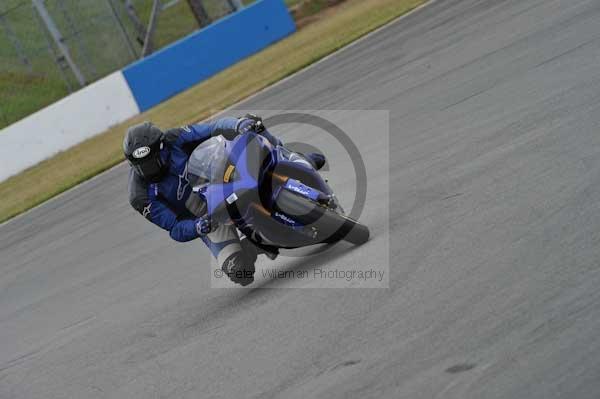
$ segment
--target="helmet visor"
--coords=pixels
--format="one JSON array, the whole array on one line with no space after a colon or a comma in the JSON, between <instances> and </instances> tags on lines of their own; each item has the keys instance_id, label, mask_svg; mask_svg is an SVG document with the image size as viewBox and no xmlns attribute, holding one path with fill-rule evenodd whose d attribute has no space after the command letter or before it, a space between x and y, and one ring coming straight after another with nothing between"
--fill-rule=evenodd
<instances>
[{"instance_id":1,"label":"helmet visor","mask_svg":"<svg viewBox=\"0 0 600 399\"><path fill-rule=\"evenodd\" d=\"M137 173L143 178L150 181L154 180L160 177L162 173L163 162L160 157L156 157L152 156L142 160L138 160L132 164Z\"/></svg>"}]
</instances>

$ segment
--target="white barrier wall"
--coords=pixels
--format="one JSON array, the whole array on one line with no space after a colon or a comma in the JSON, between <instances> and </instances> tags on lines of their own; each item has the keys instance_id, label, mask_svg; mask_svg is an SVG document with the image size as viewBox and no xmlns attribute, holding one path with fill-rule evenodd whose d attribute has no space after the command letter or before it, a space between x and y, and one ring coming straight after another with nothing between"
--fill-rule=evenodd
<instances>
[{"instance_id":1,"label":"white barrier wall","mask_svg":"<svg viewBox=\"0 0 600 399\"><path fill-rule=\"evenodd\" d=\"M7 127L0 131L0 182L55 154L104 131L114 125L140 113L139 108L121 71L118 71Z\"/></svg>"}]
</instances>

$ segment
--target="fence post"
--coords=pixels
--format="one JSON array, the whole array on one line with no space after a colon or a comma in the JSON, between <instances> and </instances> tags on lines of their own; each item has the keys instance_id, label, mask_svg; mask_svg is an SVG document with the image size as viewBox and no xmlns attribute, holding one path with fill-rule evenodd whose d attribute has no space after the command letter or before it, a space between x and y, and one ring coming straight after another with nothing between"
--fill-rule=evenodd
<instances>
[{"instance_id":1,"label":"fence post","mask_svg":"<svg viewBox=\"0 0 600 399\"><path fill-rule=\"evenodd\" d=\"M187 0L188 4L198 23L201 28L210 24L210 18L206 10L202 4L201 0Z\"/></svg>"},{"instance_id":2,"label":"fence post","mask_svg":"<svg viewBox=\"0 0 600 399\"><path fill-rule=\"evenodd\" d=\"M153 52L153 41L154 33L158 19L158 15L161 10L161 4L160 0L154 0L154 1L147 30L146 31L146 35L144 40L144 44L141 55L141 59Z\"/></svg>"},{"instance_id":3,"label":"fence post","mask_svg":"<svg viewBox=\"0 0 600 399\"><path fill-rule=\"evenodd\" d=\"M243 4L241 0L227 0L230 6L233 11L237 11L243 8Z\"/></svg>"},{"instance_id":4,"label":"fence post","mask_svg":"<svg viewBox=\"0 0 600 399\"><path fill-rule=\"evenodd\" d=\"M131 0L125 0L125 6L128 16L132 23L137 34L137 40L139 44L143 46L146 33L146 28L139 18L139 17Z\"/></svg>"},{"instance_id":5,"label":"fence post","mask_svg":"<svg viewBox=\"0 0 600 399\"><path fill-rule=\"evenodd\" d=\"M85 87L86 81L83 75L71 57L68 47L64 43L64 39L55 24L44 5L43 0L31 0L38 13L61 53L69 65L80 85Z\"/></svg>"},{"instance_id":6,"label":"fence post","mask_svg":"<svg viewBox=\"0 0 600 399\"><path fill-rule=\"evenodd\" d=\"M66 33L66 34L71 36L73 38L74 48L76 45L83 56L82 58L85 64L83 69L86 70L88 78L91 76L97 76L97 71L95 65L91 61L92 59L88 50L77 31L74 24L64 3L64 0L56 0L56 3L60 9L63 15L63 17L68 27Z\"/></svg>"},{"instance_id":7,"label":"fence post","mask_svg":"<svg viewBox=\"0 0 600 399\"><path fill-rule=\"evenodd\" d=\"M106 0L112 15L128 48L128 49L133 61L137 58L136 50L128 35L115 7L112 0Z\"/></svg>"},{"instance_id":8,"label":"fence post","mask_svg":"<svg viewBox=\"0 0 600 399\"><path fill-rule=\"evenodd\" d=\"M32 7L32 13L34 18L36 18L47 48L48 52L53 60L69 92L73 92L73 87L71 83L69 78L65 72L68 67L63 65L60 61L64 61L64 58L59 58L58 54L55 53L55 50L52 44L52 40L44 27L43 22L39 14L35 12Z\"/></svg>"}]
</instances>

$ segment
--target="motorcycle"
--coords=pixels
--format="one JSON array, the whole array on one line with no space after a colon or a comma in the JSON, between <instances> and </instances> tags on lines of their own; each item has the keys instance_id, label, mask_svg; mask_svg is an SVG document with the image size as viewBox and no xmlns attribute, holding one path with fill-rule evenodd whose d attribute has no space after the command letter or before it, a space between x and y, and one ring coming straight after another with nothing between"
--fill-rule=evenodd
<instances>
[{"instance_id":1,"label":"motorcycle","mask_svg":"<svg viewBox=\"0 0 600 399\"><path fill-rule=\"evenodd\" d=\"M343 240L359 246L369 240L369 228L347 216L329 185L303 156L280 145L274 145L264 137L254 132L247 132L230 141L220 137L215 137L203 143L194 150L188 162L187 169L188 179L196 192L205 198L209 218L218 223L231 223L255 245L272 254L281 248L290 249L320 244L332 244Z\"/></svg>"}]
</instances>

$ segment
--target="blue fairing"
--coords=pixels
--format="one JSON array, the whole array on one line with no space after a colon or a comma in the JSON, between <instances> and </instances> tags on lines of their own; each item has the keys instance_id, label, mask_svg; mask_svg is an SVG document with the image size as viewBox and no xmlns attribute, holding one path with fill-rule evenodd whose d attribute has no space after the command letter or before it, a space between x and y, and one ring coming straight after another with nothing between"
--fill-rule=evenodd
<instances>
[{"instance_id":1,"label":"blue fairing","mask_svg":"<svg viewBox=\"0 0 600 399\"><path fill-rule=\"evenodd\" d=\"M213 219L222 222L232 220L244 234L250 235L254 232L260 232L261 237L271 243L283 247L290 247L308 245L307 232L305 226L293 217L273 210L275 200L281 190L287 190L316 202L333 193L323 179L305 159L281 146L274 146L264 137L248 132L227 143L227 162L223 169L230 172L221 172L228 177L221 176L219 181L213 181L200 192L206 197L208 212ZM269 181L265 176L271 176ZM273 175L279 176L274 180Z\"/></svg>"},{"instance_id":2,"label":"blue fairing","mask_svg":"<svg viewBox=\"0 0 600 399\"><path fill-rule=\"evenodd\" d=\"M320 191L313 189L297 180L289 178L284 186L284 188L295 193L316 201L318 200L322 193Z\"/></svg>"}]
</instances>

